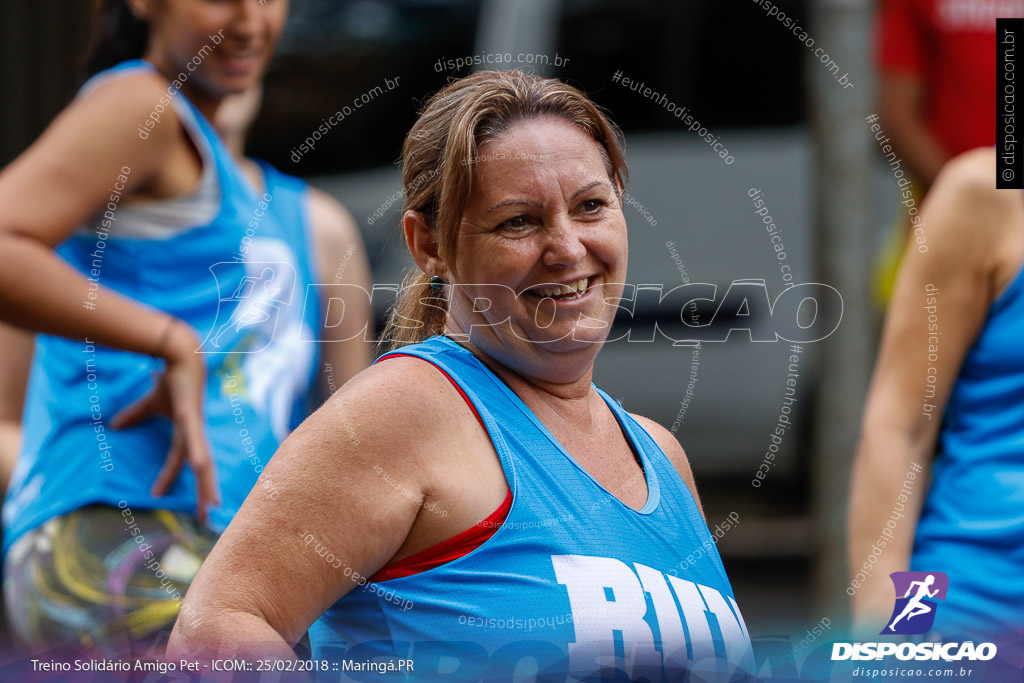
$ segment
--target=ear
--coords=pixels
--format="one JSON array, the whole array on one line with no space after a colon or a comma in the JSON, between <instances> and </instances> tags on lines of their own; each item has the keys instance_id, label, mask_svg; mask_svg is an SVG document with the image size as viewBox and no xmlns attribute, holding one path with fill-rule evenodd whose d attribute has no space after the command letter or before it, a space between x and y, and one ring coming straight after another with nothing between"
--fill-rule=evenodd
<instances>
[{"instance_id":1,"label":"ear","mask_svg":"<svg viewBox=\"0 0 1024 683\"><path fill-rule=\"evenodd\" d=\"M438 245L422 213L414 210L407 210L403 216L403 228L408 248L416 264L423 272L429 276L437 275L445 277L447 271L438 253Z\"/></svg>"}]
</instances>

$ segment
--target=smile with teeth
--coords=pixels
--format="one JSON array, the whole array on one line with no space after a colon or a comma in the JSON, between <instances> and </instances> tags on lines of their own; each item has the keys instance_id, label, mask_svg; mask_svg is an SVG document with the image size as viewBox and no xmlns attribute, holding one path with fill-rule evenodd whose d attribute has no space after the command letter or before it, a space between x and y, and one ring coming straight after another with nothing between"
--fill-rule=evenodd
<instances>
[{"instance_id":1,"label":"smile with teeth","mask_svg":"<svg viewBox=\"0 0 1024 683\"><path fill-rule=\"evenodd\" d=\"M557 299L566 298L575 298L582 297L586 292L590 278L585 278L566 285L557 285L549 287L538 287L528 290L529 294L543 298L553 298Z\"/></svg>"}]
</instances>

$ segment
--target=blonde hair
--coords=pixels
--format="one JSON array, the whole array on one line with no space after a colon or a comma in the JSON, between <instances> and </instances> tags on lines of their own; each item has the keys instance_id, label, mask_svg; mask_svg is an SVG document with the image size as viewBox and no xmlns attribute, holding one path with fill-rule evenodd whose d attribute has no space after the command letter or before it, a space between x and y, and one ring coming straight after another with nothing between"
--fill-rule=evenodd
<instances>
[{"instance_id":1,"label":"blonde hair","mask_svg":"<svg viewBox=\"0 0 1024 683\"><path fill-rule=\"evenodd\" d=\"M507 71L482 71L452 82L429 99L404 141L402 167L405 200L403 211L414 210L423 216L438 246L438 254L451 271L455 263L455 247L462 215L471 187L473 164L482 145L500 136L516 123L543 116L560 118L580 128L598 144L610 179L617 188L624 188L627 173L621 133L600 108L579 90L556 79L511 70ZM443 333L448 307L447 299L431 288L428 276L415 266L405 277L397 300L390 312L380 343L384 350L392 350Z\"/></svg>"}]
</instances>

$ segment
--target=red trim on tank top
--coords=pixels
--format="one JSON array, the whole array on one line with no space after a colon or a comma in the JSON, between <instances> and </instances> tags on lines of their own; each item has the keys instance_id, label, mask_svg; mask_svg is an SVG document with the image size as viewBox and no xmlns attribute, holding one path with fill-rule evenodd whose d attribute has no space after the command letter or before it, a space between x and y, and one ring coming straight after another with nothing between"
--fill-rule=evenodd
<instances>
[{"instance_id":1,"label":"red trim on tank top","mask_svg":"<svg viewBox=\"0 0 1024 683\"><path fill-rule=\"evenodd\" d=\"M412 357L429 363L444 375L455 388L470 408L478 422L486 429L483 421L472 402L460 386L444 369L432 362L424 358L411 354L399 352L392 352L378 358L376 362L400 356Z\"/></svg>"},{"instance_id":2,"label":"red trim on tank top","mask_svg":"<svg viewBox=\"0 0 1024 683\"><path fill-rule=\"evenodd\" d=\"M503 503L489 516L472 527L451 538L436 544L402 559L388 564L370 577L370 581L377 582L414 575L443 565L468 554L484 544L500 527L507 517L513 501L513 493L509 490ZM417 358L431 364L449 380L469 407L480 424L486 428L481 417L472 402L460 386L443 368L424 358L399 351L381 356L376 362L400 356Z\"/></svg>"},{"instance_id":3,"label":"red trim on tank top","mask_svg":"<svg viewBox=\"0 0 1024 683\"><path fill-rule=\"evenodd\" d=\"M373 575L370 580L375 583L413 575L438 567L468 554L479 547L496 533L505 520L512 505L513 495L510 489L503 503L489 516L469 529L455 536L400 560L390 563Z\"/></svg>"}]
</instances>

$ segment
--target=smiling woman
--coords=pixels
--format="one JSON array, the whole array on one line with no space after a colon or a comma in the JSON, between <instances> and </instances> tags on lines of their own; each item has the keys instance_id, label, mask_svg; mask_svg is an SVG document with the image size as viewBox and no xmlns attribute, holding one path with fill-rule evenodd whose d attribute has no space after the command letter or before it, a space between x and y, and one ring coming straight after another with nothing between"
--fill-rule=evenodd
<instances>
[{"instance_id":1,"label":"smiling woman","mask_svg":"<svg viewBox=\"0 0 1024 683\"><path fill-rule=\"evenodd\" d=\"M508 680L525 665L546 681L591 677L672 680L688 669L710 678L753 668L749 639L724 568L705 524L685 454L670 432L650 420L630 414L591 382L594 362L608 332L626 274L627 234L622 208L625 163L618 131L584 94L556 80L511 71L482 72L452 83L431 98L405 140L403 178L407 200L402 229L416 265L384 333L392 348L373 367L356 376L284 443L267 469L283 489L277 501L250 496L188 591L186 606L197 611L203 628L179 619L168 647L173 658L211 650L291 658L291 646L309 627L315 660L338 663L412 659L411 678L445 675L446 680ZM341 561L342 571L301 545L310 532ZM710 548L707 560L677 571L694 548ZM500 617L514 628L480 629Z\"/></svg>"}]
</instances>

